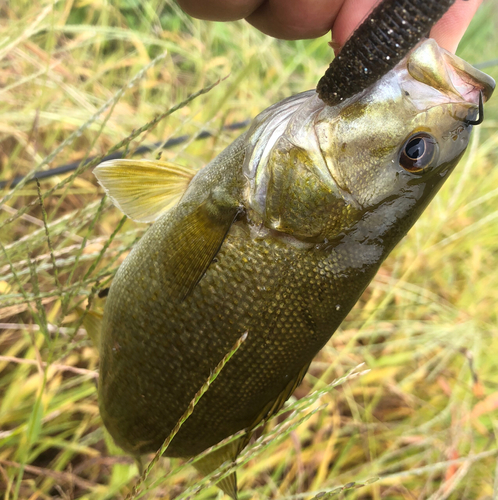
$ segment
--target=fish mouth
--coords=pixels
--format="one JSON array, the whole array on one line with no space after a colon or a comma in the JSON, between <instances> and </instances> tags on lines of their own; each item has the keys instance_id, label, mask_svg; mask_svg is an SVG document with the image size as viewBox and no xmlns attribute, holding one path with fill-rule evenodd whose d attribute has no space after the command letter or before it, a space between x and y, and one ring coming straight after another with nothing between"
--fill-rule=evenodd
<instances>
[{"instance_id":1,"label":"fish mouth","mask_svg":"<svg viewBox=\"0 0 498 500\"><path fill-rule=\"evenodd\" d=\"M454 87L461 96L467 101L475 103L479 101L479 96L482 95L483 101L488 101L493 93L496 84L493 78L477 69L462 59L452 54L444 49L440 49L446 62L451 81Z\"/></svg>"},{"instance_id":2,"label":"fish mouth","mask_svg":"<svg viewBox=\"0 0 498 500\"><path fill-rule=\"evenodd\" d=\"M482 116L479 116L478 122L473 120L478 111L482 111L482 101L486 102L491 97L496 85L494 79L474 67L462 59L439 47L433 39L426 39L417 46L408 57L407 70L414 79L431 86L448 97L454 102L459 102L463 104L470 104L470 116L461 120L470 124L476 124L482 122Z\"/></svg>"}]
</instances>

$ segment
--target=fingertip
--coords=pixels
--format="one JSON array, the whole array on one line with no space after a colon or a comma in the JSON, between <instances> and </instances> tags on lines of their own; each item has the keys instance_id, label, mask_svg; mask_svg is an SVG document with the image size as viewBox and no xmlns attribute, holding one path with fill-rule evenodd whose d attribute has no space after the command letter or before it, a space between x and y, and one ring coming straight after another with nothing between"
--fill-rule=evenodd
<instances>
[{"instance_id":1,"label":"fingertip","mask_svg":"<svg viewBox=\"0 0 498 500\"><path fill-rule=\"evenodd\" d=\"M430 36L436 40L439 46L453 53L455 52L461 39L477 10L481 4L483 0L457 0L450 8L446 14L436 24L430 32Z\"/></svg>"},{"instance_id":2,"label":"fingertip","mask_svg":"<svg viewBox=\"0 0 498 500\"><path fill-rule=\"evenodd\" d=\"M333 21L340 7L341 2L336 0L267 0L252 14L246 20L265 34L281 39L291 40L317 38L327 33L331 28Z\"/></svg>"},{"instance_id":3,"label":"fingertip","mask_svg":"<svg viewBox=\"0 0 498 500\"><path fill-rule=\"evenodd\" d=\"M455 52L456 48L478 8L481 4L483 0L457 0L431 31L430 36L436 40L440 46L451 52ZM355 2L349 1L345 1L336 19L332 31L334 41L339 47L343 46L354 31L365 18L381 0L356 0Z\"/></svg>"},{"instance_id":4,"label":"fingertip","mask_svg":"<svg viewBox=\"0 0 498 500\"><path fill-rule=\"evenodd\" d=\"M344 1L335 19L332 31L332 35L334 43L337 47L342 47L350 37L355 30L381 0L355 0L354 2L350 1Z\"/></svg>"}]
</instances>

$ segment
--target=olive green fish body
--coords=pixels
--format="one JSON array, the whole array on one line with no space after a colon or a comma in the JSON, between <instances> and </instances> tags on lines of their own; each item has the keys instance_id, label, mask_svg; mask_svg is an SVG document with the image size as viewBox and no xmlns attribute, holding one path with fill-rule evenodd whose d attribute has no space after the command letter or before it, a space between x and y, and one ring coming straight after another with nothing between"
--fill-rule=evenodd
<instances>
[{"instance_id":1,"label":"olive green fish body","mask_svg":"<svg viewBox=\"0 0 498 500\"><path fill-rule=\"evenodd\" d=\"M324 105L314 90L289 98L263 112L243 135L191 180L179 203L157 219L118 270L106 302L100 347L101 365L98 397L103 421L118 445L137 455L158 450L211 372L245 331L247 339L219 375L167 449L166 455L189 458L241 429L250 429L282 405L302 378L311 361L344 319L393 247L409 230L457 163L467 146L471 128L467 122L475 118L479 93L488 99L495 82L439 47L429 39L416 47L403 61L368 90L333 107ZM143 186L132 182L121 187L129 168L123 161L97 167L96 175L119 206L127 196L135 201L126 209L152 221L153 207ZM157 164L158 176L171 177L173 168ZM148 206L136 212L133 203Z\"/></svg>"}]
</instances>

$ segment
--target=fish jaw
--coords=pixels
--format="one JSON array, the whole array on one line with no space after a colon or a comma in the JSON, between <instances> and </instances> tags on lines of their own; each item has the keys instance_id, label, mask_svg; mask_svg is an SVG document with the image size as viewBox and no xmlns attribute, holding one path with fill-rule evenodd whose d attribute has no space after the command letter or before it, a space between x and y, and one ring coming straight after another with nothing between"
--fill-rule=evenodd
<instances>
[{"instance_id":1,"label":"fish jaw","mask_svg":"<svg viewBox=\"0 0 498 500\"><path fill-rule=\"evenodd\" d=\"M477 105L481 91L484 102L488 101L494 91L495 83L491 77L478 70L462 59L444 49L439 47L433 38L420 43L409 56L407 63L408 72L414 79L431 86L446 94L453 94L458 99Z\"/></svg>"}]
</instances>

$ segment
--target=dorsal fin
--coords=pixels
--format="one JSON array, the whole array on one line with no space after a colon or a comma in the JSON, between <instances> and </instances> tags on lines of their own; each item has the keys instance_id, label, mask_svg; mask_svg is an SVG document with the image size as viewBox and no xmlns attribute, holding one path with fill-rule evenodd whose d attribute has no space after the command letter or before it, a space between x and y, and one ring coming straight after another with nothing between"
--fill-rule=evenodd
<instances>
[{"instance_id":1,"label":"dorsal fin","mask_svg":"<svg viewBox=\"0 0 498 500\"><path fill-rule=\"evenodd\" d=\"M103 162L92 171L113 202L122 212L132 219L138 222L153 222L177 203L185 191L189 183L195 174L195 170L163 161L120 159Z\"/></svg>"}]
</instances>

